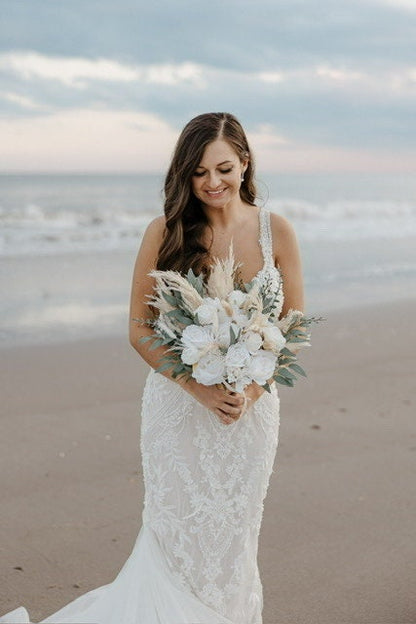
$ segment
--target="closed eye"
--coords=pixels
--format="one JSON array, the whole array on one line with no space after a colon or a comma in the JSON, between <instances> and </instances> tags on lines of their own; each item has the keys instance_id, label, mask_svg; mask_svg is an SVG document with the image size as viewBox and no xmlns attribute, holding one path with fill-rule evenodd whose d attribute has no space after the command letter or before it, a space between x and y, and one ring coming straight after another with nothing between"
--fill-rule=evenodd
<instances>
[{"instance_id":1,"label":"closed eye","mask_svg":"<svg viewBox=\"0 0 416 624\"><path fill-rule=\"evenodd\" d=\"M219 172L223 174L225 174L230 173L233 169L233 167L231 167L227 169L219 169ZM193 176L194 175L196 177L202 177L207 172L203 171L205 172L194 172Z\"/></svg>"}]
</instances>

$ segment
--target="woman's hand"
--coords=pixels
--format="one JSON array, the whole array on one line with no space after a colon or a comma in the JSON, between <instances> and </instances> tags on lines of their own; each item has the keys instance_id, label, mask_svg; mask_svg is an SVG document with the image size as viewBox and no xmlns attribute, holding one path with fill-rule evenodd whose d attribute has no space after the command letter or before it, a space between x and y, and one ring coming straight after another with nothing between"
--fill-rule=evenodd
<instances>
[{"instance_id":1,"label":"woman's hand","mask_svg":"<svg viewBox=\"0 0 416 624\"><path fill-rule=\"evenodd\" d=\"M255 403L265 391L265 389L257 383L253 382L247 386L244 392L246 399L244 406L243 413ZM272 382L274 380L269 380Z\"/></svg>"},{"instance_id":2,"label":"woman's hand","mask_svg":"<svg viewBox=\"0 0 416 624\"><path fill-rule=\"evenodd\" d=\"M208 386L199 383L191 379L181 385L186 390L203 405L216 414L223 424L230 424L239 419L244 410L245 402L244 395L228 390L220 384Z\"/></svg>"}]
</instances>

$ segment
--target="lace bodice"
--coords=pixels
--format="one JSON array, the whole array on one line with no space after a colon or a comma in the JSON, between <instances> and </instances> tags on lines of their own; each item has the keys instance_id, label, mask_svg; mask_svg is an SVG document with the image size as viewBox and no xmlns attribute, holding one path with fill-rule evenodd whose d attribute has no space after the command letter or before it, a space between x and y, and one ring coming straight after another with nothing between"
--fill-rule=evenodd
<instances>
[{"instance_id":1,"label":"lace bodice","mask_svg":"<svg viewBox=\"0 0 416 624\"><path fill-rule=\"evenodd\" d=\"M278 318L282 310L284 297L283 290L283 280L280 269L275 266L273 251L273 244L270 217L270 212L264 208L260 206L259 215L259 243L262 250L264 263L262 268L257 274L255 279L260 280L270 292L278 293L273 312L273 316Z\"/></svg>"}]
</instances>

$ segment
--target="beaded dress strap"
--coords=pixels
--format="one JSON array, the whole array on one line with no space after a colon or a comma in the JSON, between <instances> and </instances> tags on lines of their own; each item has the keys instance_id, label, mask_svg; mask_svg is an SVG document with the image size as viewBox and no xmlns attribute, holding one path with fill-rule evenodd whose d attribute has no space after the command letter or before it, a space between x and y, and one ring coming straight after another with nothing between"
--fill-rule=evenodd
<instances>
[{"instance_id":1,"label":"beaded dress strap","mask_svg":"<svg viewBox=\"0 0 416 624\"><path fill-rule=\"evenodd\" d=\"M274 267L273 249L270 216L270 212L262 207L261 207L259 212L260 222L260 234L259 241L262 251L264 262L264 266L269 268Z\"/></svg>"}]
</instances>

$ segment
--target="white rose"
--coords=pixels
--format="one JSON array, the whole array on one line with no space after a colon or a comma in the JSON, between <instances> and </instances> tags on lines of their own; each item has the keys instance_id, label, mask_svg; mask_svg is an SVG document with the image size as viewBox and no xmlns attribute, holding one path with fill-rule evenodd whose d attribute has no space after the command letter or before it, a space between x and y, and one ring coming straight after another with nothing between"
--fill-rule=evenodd
<instances>
[{"instance_id":1,"label":"white rose","mask_svg":"<svg viewBox=\"0 0 416 624\"><path fill-rule=\"evenodd\" d=\"M272 376L276 367L277 356L270 351L265 351L261 350L251 356L251 360L248 366L247 372L256 383L263 386Z\"/></svg>"},{"instance_id":2,"label":"white rose","mask_svg":"<svg viewBox=\"0 0 416 624\"><path fill-rule=\"evenodd\" d=\"M224 357L218 351L210 351L202 356L197 364L194 365L192 374L196 381L206 386L224 382L225 364Z\"/></svg>"},{"instance_id":3,"label":"white rose","mask_svg":"<svg viewBox=\"0 0 416 624\"><path fill-rule=\"evenodd\" d=\"M230 332L231 318L227 316L224 321L220 325L218 329L217 335L217 339L218 343L221 347L228 348L230 345Z\"/></svg>"},{"instance_id":4,"label":"white rose","mask_svg":"<svg viewBox=\"0 0 416 624\"><path fill-rule=\"evenodd\" d=\"M241 307L244 303L247 297L247 294L239 290L234 290L229 294L228 299L229 303L234 307L232 308L238 307L236 308Z\"/></svg>"},{"instance_id":5,"label":"white rose","mask_svg":"<svg viewBox=\"0 0 416 624\"><path fill-rule=\"evenodd\" d=\"M258 351L261 347L263 342L260 334L256 332L247 332L244 336L244 341L247 348L250 353L253 354Z\"/></svg>"},{"instance_id":6,"label":"white rose","mask_svg":"<svg viewBox=\"0 0 416 624\"><path fill-rule=\"evenodd\" d=\"M249 325L250 321L250 320L247 315L243 310L239 309L234 309L233 314L233 320L236 325L240 328L243 329Z\"/></svg>"},{"instance_id":7,"label":"white rose","mask_svg":"<svg viewBox=\"0 0 416 624\"><path fill-rule=\"evenodd\" d=\"M185 347L181 354L181 358L182 360L185 364L192 365L196 363L199 359L201 355L201 351L194 346Z\"/></svg>"},{"instance_id":8,"label":"white rose","mask_svg":"<svg viewBox=\"0 0 416 624\"><path fill-rule=\"evenodd\" d=\"M269 349L277 353L285 346L286 340L283 335L280 329L276 326L270 325L269 327L265 327L262 332L264 341L263 343L264 349Z\"/></svg>"},{"instance_id":9,"label":"white rose","mask_svg":"<svg viewBox=\"0 0 416 624\"><path fill-rule=\"evenodd\" d=\"M214 299L209 297L205 297L203 303L194 311L198 316L199 322L203 325L213 324L217 322L218 316L218 311L219 303L218 299Z\"/></svg>"},{"instance_id":10,"label":"white rose","mask_svg":"<svg viewBox=\"0 0 416 624\"><path fill-rule=\"evenodd\" d=\"M237 343L230 346L225 357L225 362L227 367L238 367L242 368L247 366L250 360L250 354L245 344Z\"/></svg>"},{"instance_id":11,"label":"white rose","mask_svg":"<svg viewBox=\"0 0 416 624\"><path fill-rule=\"evenodd\" d=\"M201 350L205 349L209 347L213 344L214 340L214 336L211 328L207 327L203 327L196 325L189 325L183 330L182 337L182 343L185 348L192 347Z\"/></svg>"}]
</instances>

